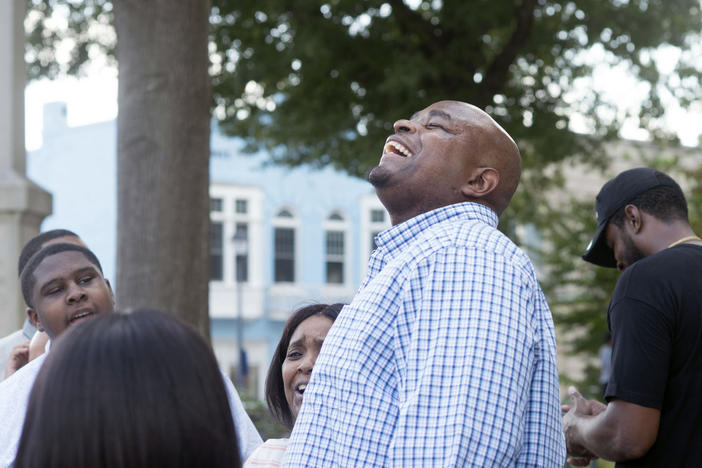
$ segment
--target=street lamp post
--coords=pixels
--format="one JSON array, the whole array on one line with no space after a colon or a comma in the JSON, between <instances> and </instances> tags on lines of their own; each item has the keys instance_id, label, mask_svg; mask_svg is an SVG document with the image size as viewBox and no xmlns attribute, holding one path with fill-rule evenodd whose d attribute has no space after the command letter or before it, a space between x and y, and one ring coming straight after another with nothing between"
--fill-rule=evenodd
<instances>
[{"instance_id":1,"label":"street lamp post","mask_svg":"<svg viewBox=\"0 0 702 468\"><path fill-rule=\"evenodd\" d=\"M235 255L235 274L237 302L237 320L236 324L237 338L237 342L239 350L239 363L237 377L237 383L240 389L245 387L245 380L248 373L248 367L247 358L243 343L243 296L244 269L239 260L240 257L247 258L249 246L248 243L248 233L244 230L237 230L232 238L232 243Z\"/></svg>"}]
</instances>

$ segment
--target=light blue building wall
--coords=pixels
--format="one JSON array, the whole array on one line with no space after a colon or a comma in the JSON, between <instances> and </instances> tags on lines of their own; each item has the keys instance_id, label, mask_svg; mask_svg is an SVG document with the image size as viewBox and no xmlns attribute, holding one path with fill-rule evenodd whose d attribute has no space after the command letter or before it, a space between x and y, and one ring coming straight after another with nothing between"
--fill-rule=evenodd
<instances>
[{"instance_id":1,"label":"light blue building wall","mask_svg":"<svg viewBox=\"0 0 702 468\"><path fill-rule=\"evenodd\" d=\"M213 254L219 258L217 277L210 284L210 305L213 345L223 370L233 375L239 360L237 336L239 313L243 318L243 334L250 372L245 383L250 392L262 396L265 372L285 321L294 308L313 302L349 302L362 279L374 235L389 225L389 218L367 182L328 168L319 170L308 167L291 168L270 165L263 154L243 155L239 153L241 141L213 132L211 143L211 217L213 225L218 224L219 236L213 236ZM112 121L77 127L66 127L66 109L62 102L45 106L42 148L28 153L27 168L29 177L51 192L54 198L53 214L44 221L41 229L67 228L79 234L101 259L107 278L115 278L116 246L116 124ZM230 240L243 224L247 232L248 249L243 261ZM237 254L246 265L246 276L241 284L236 282ZM276 243L277 231L293 235L294 241L285 244L285 235ZM291 277L276 270L284 270L275 259L288 266Z\"/></svg>"},{"instance_id":2,"label":"light blue building wall","mask_svg":"<svg viewBox=\"0 0 702 468\"><path fill-rule=\"evenodd\" d=\"M27 173L29 177L51 193L53 197L53 212L43 221L41 231L59 228L69 229L79 234L100 259L107 278L115 278L116 238L116 127L114 121L69 128L66 124L66 108L64 103L54 103L44 106L43 143L40 149L27 153Z\"/></svg>"},{"instance_id":3,"label":"light blue building wall","mask_svg":"<svg viewBox=\"0 0 702 468\"><path fill-rule=\"evenodd\" d=\"M265 232L266 252L273 252L273 233L270 222L279 210L286 207L292 208L301 227L301 251L306 255L301 264L301 282L308 285L324 285L324 238L323 221L335 210L348 216L355 237L360 237L361 214L359 201L366 196L376 197L369 183L329 168L318 170L308 167L294 168L272 165L266 161L265 154L241 155L238 151L241 141L214 133L211 142L212 157L210 167L212 184L228 184L258 187L264 191L263 217L267 222ZM363 265L354 262L352 266L352 276L358 285ZM273 269L269 267L266 271L266 282L273 282Z\"/></svg>"}]
</instances>

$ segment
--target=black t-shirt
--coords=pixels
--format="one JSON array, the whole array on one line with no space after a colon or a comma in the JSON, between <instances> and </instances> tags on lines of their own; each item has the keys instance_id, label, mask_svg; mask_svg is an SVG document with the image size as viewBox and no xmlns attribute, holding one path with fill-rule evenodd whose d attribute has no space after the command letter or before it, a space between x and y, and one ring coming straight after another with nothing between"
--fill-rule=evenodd
<instances>
[{"instance_id":1,"label":"black t-shirt","mask_svg":"<svg viewBox=\"0 0 702 468\"><path fill-rule=\"evenodd\" d=\"M608 323L613 339L611 378L604 395L609 399L613 397L643 406L660 409L661 413L657 439L647 454L641 459L616 464L623 467L702 467L702 245L682 244L638 261L624 271L617 283L608 311Z\"/></svg>"}]
</instances>

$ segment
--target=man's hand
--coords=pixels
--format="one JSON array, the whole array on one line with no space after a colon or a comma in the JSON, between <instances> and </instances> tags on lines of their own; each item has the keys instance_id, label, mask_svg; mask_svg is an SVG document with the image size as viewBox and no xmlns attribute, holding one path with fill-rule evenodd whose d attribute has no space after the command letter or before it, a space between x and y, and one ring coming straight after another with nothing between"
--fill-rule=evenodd
<instances>
[{"instance_id":1,"label":"man's hand","mask_svg":"<svg viewBox=\"0 0 702 468\"><path fill-rule=\"evenodd\" d=\"M11 375L29 362L29 340L28 340L13 347L5 367L5 379Z\"/></svg>"},{"instance_id":2,"label":"man's hand","mask_svg":"<svg viewBox=\"0 0 702 468\"><path fill-rule=\"evenodd\" d=\"M576 406L576 403L580 405L578 414L583 415L595 416L607 409L607 405L599 401L591 399L592 400L585 400L575 387L570 386L569 389L569 394L573 403L573 404L560 406L564 417L570 410Z\"/></svg>"},{"instance_id":3,"label":"man's hand","mask_svg":"<svg viewBox=\"0 0 702 468\"><path fill-rule=\"evenodd\" d=\"M578 422L584 418L594 417L604 411L608 407L604 404L595 400L585 400L576 388L571 386L569 392L572 403L571 405L562 405L563 421L564 432L566 438L567 452L570 456L567 462L575 466L588 466L592 460L598 457L582 445L578 429Z\"/></svg>"}]
</instances>

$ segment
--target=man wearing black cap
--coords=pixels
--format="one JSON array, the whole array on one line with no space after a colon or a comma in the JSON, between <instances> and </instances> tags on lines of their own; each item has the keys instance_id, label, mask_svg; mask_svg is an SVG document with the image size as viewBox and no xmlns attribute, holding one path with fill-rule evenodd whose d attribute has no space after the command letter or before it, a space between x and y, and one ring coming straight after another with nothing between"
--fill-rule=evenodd
<instances>
[{"instance_id":1,"label":"man wearing black cap","mask_svg":"<svg viewBox=\"0 0 702 468\"><path fill-rule=\"evenodd\" d=\"M638 168L623 172L603 186L596 200L598 226L594 238L583 256L584 260L601 266L618 268L622 272L612 296L607 317L613 342L611 378L605 392L608 405L585 399L572 386L569 390L574 405L564 406L564 428L571 464L585 465L597 457L618 461L617 466L675 467L700 466L702 455L699 423L702 419L702 275L702 239L695 235L689 223L685 198L678 184L666 174L649 168Z\"/></svg>"}]
</instances>

